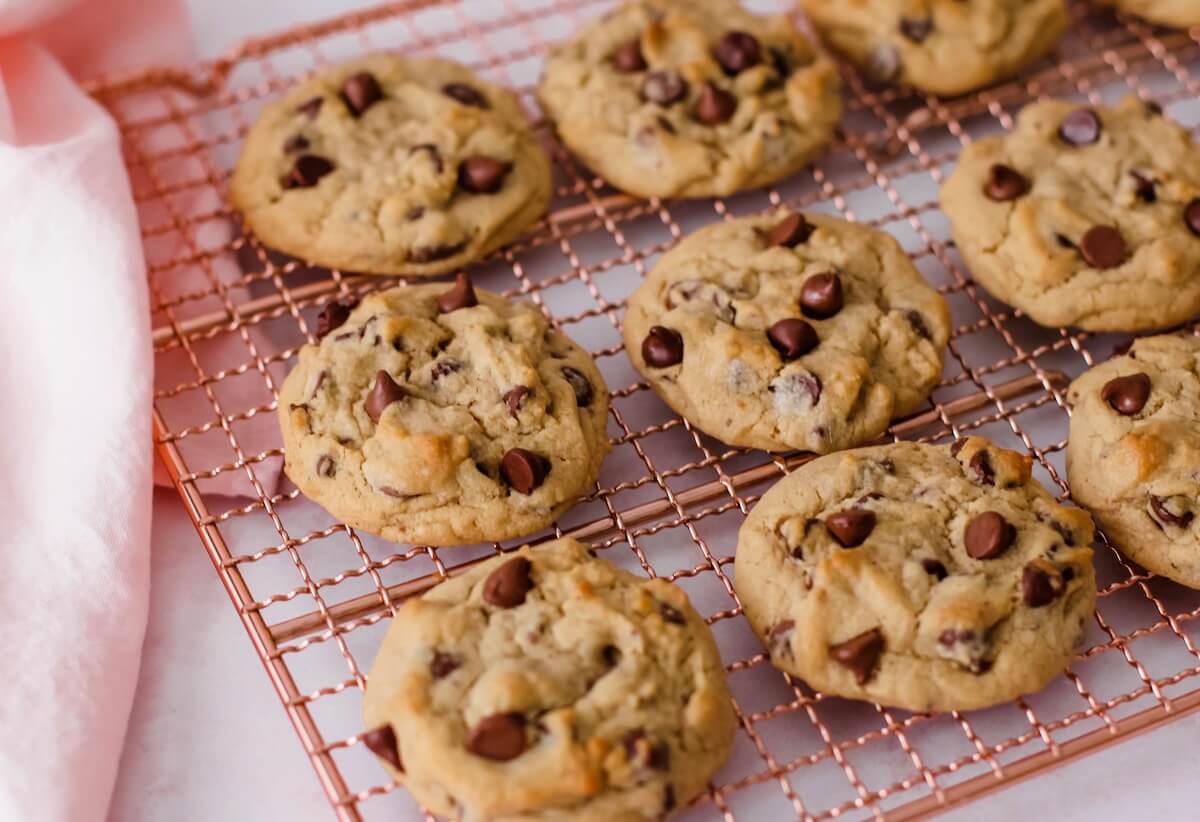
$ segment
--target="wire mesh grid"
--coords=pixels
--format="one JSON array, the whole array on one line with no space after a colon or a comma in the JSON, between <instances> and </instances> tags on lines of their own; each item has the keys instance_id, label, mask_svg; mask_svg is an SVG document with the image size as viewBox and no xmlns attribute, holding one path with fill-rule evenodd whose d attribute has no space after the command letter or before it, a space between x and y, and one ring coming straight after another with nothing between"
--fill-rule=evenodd
<instances>
[{"instance_id":1,"label":"wire mesh grid","mask_svg":"<svg viewBox=\"0 0 1200 822\"><path fill-rule=\"evenodd\" d=\"M1014 114L1029 99L1050 95L1110 103L1130 92L1163 105L1168 114L1196 131L1200 107L1200 32L1167 32L1075 2L1073 30L1056 55L1015 81L957 101L873 88L846 68L847 113L834 148L807 171L772 187L723 199L689 202L639 201L613 191L579 165L538 121L555 166L557 193L548 216L514 245L471 268L476 284L535 302L557 326L590 349L613 391L609 427L614 447L595 490L537 541L566 533L591 543L619 565L681 584L711 624L726 664L740 724L734 755L685 818L913 818L963 802L1200 707L1199 596L1132 566L1102 540L1097 556L1100 603L1083 647L1068 671L1040 693L985 711L927 716L824 696L772 668L742 615L732 571L737 528L766 487L806 458L727 448L671 414L629 367L618 332L625 299L661 253L700 225L784 204L838 215L891 231L951 305L955 324L943 380L922 412L894 424L888 436L940 443L971 431L1033 455L1036 476L1065 500L1066 383L1122 339L1039 327L976 288L955 249L935 194L963 144L1012 127ZM151 70L105 81L91 89L117 119L140 211L151 293L156 357L155 432L157 449L339 818L368 819L422 814L410 797L387 779L359 739L361 695L369 665L396 604L471 563L522 542L447 549L395 545L351 530L308 501L280 473L282 451L274 420L277 389L302 344L314 341L314 315L331 300L388 286L395 281L315 268L269 251L240 227L225 194L239 144L261 105L318 65L384 49L452 57L515 89L535 117L532 95L545 46L609 7L607 0L407 0L246 43L219 60L187 70ZM764 0L754 10L781 10L783 2Z\"/></svg>"}]
</instances>

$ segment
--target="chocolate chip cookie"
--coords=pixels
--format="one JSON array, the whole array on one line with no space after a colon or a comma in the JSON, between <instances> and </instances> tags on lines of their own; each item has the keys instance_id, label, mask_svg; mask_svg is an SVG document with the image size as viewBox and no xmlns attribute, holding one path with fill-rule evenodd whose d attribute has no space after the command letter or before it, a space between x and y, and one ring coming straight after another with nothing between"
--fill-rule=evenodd
<instances>
[{"instance_id":1,"label":"chocolate chip cookie","mask_svg":"<svg viewBox=\"0 0 1200 822\"><path fill-rule=\"evenodd\" d=\"M1193 26L1200 26L1200 4L1193 0L1096 0L1102 5L1112 6L1123 12L1139 16L1157 24L1179 28L1185 28Z\"/></svg>"},{"instance_id":2,"label":"chocolate chip cookie","mask_svg":"<svg viewBox=\"0 0 1200 822\"><path fill-rule=\"evenodd\" d=\"M1200 588L1200 337L1161 336L1137 339L1125 355L1115 357L1089 370L1071 385L1068 396L1073 406L1067 455L1068 475L1075 501L1090 509L1118 549L1147 569L1193 588Z\"/></svg>"},{"instance_id":3,"label":"chocolate chip cookie","mask_svg":"<svg viewBox=\"0 0 1200 822\"><path fill-rule=\"evenodd\" d=\"M543 215L552 191L549 162L510 91L485 82L460 65L443 59L418 59L382 54L325 69L266 106L246 139L232 182L232 199L247 224L268 246L323 266L359 272L405 275L431 275L452 271L509 242Z\"/></svg>"},{"instance_id":4,"label":"chocolate chip cookie","mask_svg":"<svg viewBox=\"0 0 1200 822\"><path fill-rule=\"evenodd\" d=\"M398 287L370 295L357 306L329 303L318 320L318 344L305 346L279 394L279 415L285 448L287 473L303 493L346 523L397 542L449 545L524 536L548 525L594 483L609 445L605 432L608 390L591 357L548 323L536 307L473 288L462 273L456 282Z\"/></svg>"},{"instance_id":5,"label":"chocolate chip cookie","mask_svg":"<svg viewBox=\"0 0 1200 822\"><path fill-rule=\"evenodd\" d=\"M495 558L402 605L375 661L364 700L367 744L428 810L447 818L471 820L656 820L699 795L732 748L735 719L720 657L709 628L680 589L664 581L635 578L567 538Z\"/></svg>"},{"instance_id":6,"label":"chocolate chip cookie","mask_svg":"<svg viewBox=\"0 0 1200 822\"><path fill-rule=\"evenodd\" d=\"M797 449L825 453L867 442L883 433L892 418L915 410L939 380L950 329L950 315L942 297L923 280L897 242L887 233L821 215L780 212L730 220L701 229L664 255L629 301L624 322L625 345L632 362L669 406L701 430L732 445L777 450Z\"/></svg>"},{"instance_id":7,"label":"chocolate chip cookie","mask_svg":"<svg viewBox=\"0 0 1200 822\"><path fill-rule=\"evenodd\" d=\"M940 95L962 94L1013 76L1051 50L1065 31L1069 20L1065 0L841 0L804 0L803 6L823 39L858 65L874 82L903 84Z\"/></svg>"},{"instance_id":8,"label":"chocolate chip cookie","mask_svg":"<svg viewBox=\"0 0 1200 822\"><path fill-rule=\"evenodd\" d=\"M1015 130L1008 136L983 139L966 147L940 195L943 207L952 224L955 241L973 276L986 289L1044 326L1074 326L1092 331L1134 331L1165 327L1185 321L1200 311L1200 153L1187 130L1165 118L1158 107L1130 97L1113 109L1051 99L1030 104L1021 112Z\"/></svg>"},{"instance_id":9,"label":"chocolate chip cookie","mask_svg":"<svg viewBox=\"0 0 1200 822\"><path fill-rule=\"evenodd\" d=\"M1093 525L1086 511L1063 507L1031 477L1031 459L974 436L947 447L903 442L822 457L798 469L767 492L743 525L737 546L736 585L750 623L767 647L773 664L822 692L917 711L943 711L981 708L1039 690L1066 667L1092 613L1096 596L1092 555Z\"/></svg>"},{"instance_id":10,"label":"chocolate chip cookie","mask_svg":"<svg viewBox=\"0 0 1200 822\"><path fill-rule=\"evenodd\" d=\"M760 17L747 12L734 0L635 0L583 28L572 40L551 50L538 93L543 109L555 120L561 140L599 175L621 190L644 197L692 197L723 196L744 189L771 183L798 170L829 143L842 111L838 79L833 63L818 54L785 17Z\"/></svg>"}]
</instances>

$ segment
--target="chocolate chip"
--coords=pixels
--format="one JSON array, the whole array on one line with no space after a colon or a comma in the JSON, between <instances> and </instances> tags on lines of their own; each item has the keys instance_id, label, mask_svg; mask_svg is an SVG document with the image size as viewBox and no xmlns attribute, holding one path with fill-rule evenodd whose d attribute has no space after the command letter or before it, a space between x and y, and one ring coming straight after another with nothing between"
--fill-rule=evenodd
<instances>
[{"instance_id":1,"label":"chocolate chip","mask_svg":"<svg viewBox=\"0 0 1200 822\"><path fill-rule=\"evenodd\" d=\"M513 167L511 163L503 162L487 156L477 155L465 158L458 167L458 185L467 192L478 194L492 194L500 190L506 177Z\"/></svg>"},{"instance_id":2,"label":"chocolate chip","mask_svg":"<svg viewBox=\"0 0 1200 822\"><path fill-rule=\"evenodd\" d=\"M943 580L948 576L948 572L944 564L938 560L930 558L926 558L921 561L922 568L926 573L936 577L939 581Z\"/></svg>"},{"instance_id":3,"label":"chocolate chip","mask_svg":"<svg viewBox=\"0 0 1200 822\"><path fill-rule=\"evenodd\" d=\"M443 94L464 105L489 110L490 106L486 97L474 87L463 83L450 83L443 86L441 90Z\"/></svg>"},{"instance_id":4,"label":"chocolate chip","mask_svg":"<svg viewBox=\"0 0 1200 822\"><path fill-rule=\"evenodd\" d=\"M676 797L674 787L672 783L667 783L664 788L664 793L663 808L664 812L668 812L672 810L676 807Z\"/></svg>"},{"instance_id":5,"label":"chocolate chip","mask_svg":"<svg viewBox=\"0 0 1200 822\"><path fill-rule=\"evenodd\" d=\"M684 344L682 336L674 330L661 326L653 326L643 341L641 349L642 358L647 365L656 368L667 368L681 363L684 355Z\"/></svg>"},{"instance_id":6,"label":"chocolate chip","mask_svg":"<svg viewBox=\"0 0 1200 822\"><path fill-rule=\"evenodd\" d=\"M302 135L293 135L284 142L282 150L286 153L295 153L310 148L310 141Z\"/></svg>"},{"instance_id":7,"label":"chocolate chip","mask_svg":"<svg viewBox=\"0 0 1200 822\"><path fill-rule=\"evenodd\" d=\"M660 70L649 73L642 84L641 93L645 100L664 106L668 106L683 99L687 93L687 84L678 73L668 70Z\"/></svg>"},{"instance_id":8,"label":"chocolate chip","mask_svg":"<svg viewBox=\"0 0 1200 822\"><path fill-rule=\"evenodd\" d=\"M592 384L582 372L570 366L563 366L560 373L573 390L578 407L589 407L594 397L594 390Z\"/></svg>"},{"instance_id":9,"label":"chocolate chip","mask_svg":"<svg viewBox=\"0 0 1200 822\"><path fill-rule=\"evenodd\" d=\"M695 119L707 125L714 126L728 121L735 113L738 105L736 97L710 82L704 85L698 98L694 112Z\"/></svg>"},{"instance_id":10,"label":"chocolate chip","mask_svg":"<svg viewBox=\"0 0 1200 822\"><path fill-rule=\"evenodd\" d=\"M316 333L318 339L323 338L344 324L352 311L358 304L357 298L347 298L327 304L317 316Z\"/></svg>"},{"instance_id":11,"label":"chocolate chip","mask_svg":"<svg viewBox=\"0 0 1200 822\"><path fill-rule=\"evenodd\" d=\"M1194 513L1190 511L1185 511L1181 514L1177 514L1167 506L1171 498L1167 498L1149 495L1149 503L1154 515L1161 523L1186 529L1194 519Z\"/></svg>"},{"instance_id":12,"label":"chocolate chip","mask_svg":"<svg viewBox=\"0 0 1200 822\"><path fill-rule=\"evenodd\" d=\"M435 383L442 378L462 369L463 365L460 361L448 357L436 361L431 369L430 374L431 382Z\"/></svg>"},{"instance_id":13,"label":"chocolate chip","mask_svg":"<svg viewBox=\"0 0 1200 822\"><path fill-rule=\"evenodd\" d=\"M438 296L437 302L440 313L450 313L459 309L473 307L478 305L478 300L472 284L468 276L464 272L460 272L456 275L454 287Z\"/></svg>"},{"instance_id":14,"label":"chocolate chip","mask_svg":"<svg viewBox=\"0 0 1200 822\"><path fill-rule=\"evenodd\" d=\"M323 104L324 99L320 97L314 97L297 107L296 112L305 115L307 119L312 120L316 118Z\"/></svg>"},{"instance_id":15,"label":"chocolate chip","mask_svg":"<svg viewBox=\"0 0 1200 822\"><path fill-rule=\"evenodd\" d=\"M771 326L767 333L768 338L773 347L778 351L785 361L793 360L813 350L819 343L818 335L812 325L803 319L789 318L777 322Z\"/></svg>"},{"instance_id":16,"label":"chocolate chip","mask_svg":"<svg viewBox=\"0 0 1200 822\"><path fill-rule=\"evenodd\" d=\"M511 389L503 395L503 399L511 414L514 418L518 418L518 413L525 397L531 393L529 388L522 385L518 385Z\"/></svg>"},{"instance_id":17,"label":"chocolate chip","mask_svg":"<svg viewBox=\"0 0 1200 822\"><path fill-rule=\"evenodd\" d=\"M914 332L920 337L928 340L933 338L924 319L918 311L914 310L907 310L904 315Z\"/></svg>"},{"instance_id":18,"label":"chocolate chip","mask_svg":"<svg viewBox=\"0 0 1200 822\"><path fill-rule=\"evenodd\" d=\"M440 651L435 651L430 664L430 673L436 679L441 679L447 676L461 666L461 661L457 656Z\"/></svg>"},{"instance_id":19,"label":"chocolate chip","mask_svg":"<svg viewBox=\"0 0 1200 822\"><path fill-rule=\"evenodd\" d=\"M1065 584L1062 575L1032 562L1025 566L1022 575L1022 594L1024 602L1031 607L1042 607L1048 605L1061 596L1065 589Z\"/></svg>"},{"instance_id":20,"label":"chocolate chip","mask_svg":"<svg viewBox=\"0 0 1200 822\"><path fill-rule=\"evenodd\" d=\"M1119 231L1112 226L1094 226L1086 232L1080 242L1080 250L1086 262L1097 269L1107 269L1119 266L1127 260L1127 246Z\"/></svg>"},{"instance_id":21,"label":"chocolate chip","mask_svg":"<svg viewBox=\"0 0 1200 822\"><path fill-rule=\"evenodd\" d=\"M899 24L899 30L901 34L909 40L915 43L922 43L929 35L933 29L933 21L931 17L917 18L913 18L901 17Z\"/></svg>"},{"instance_id":22,"label":"chocolate chip","mask_svg":"<svg viewBox=\"0 0 1200 822\"><path fill-rule=\"evenodd\" d=\"M794 213L783 219L766 234L767 245L776 246L793 247L808 240L816 229L801 213Z\"/></svg>"},{"instance_id":23,"label":"chocolate chip","mask_svg":"<svg viewBox=\"0 0 1200 822\"><path fill-rule=\"evenodd\" d=\"M791 66L787 55L783 49L775 47L770 47L768 51L772 67L780 79L787 79L791 74Z\"/></svg>"},{"instance_id":24,"label":"chocolate chip","mask_svg":"<svg viewBox=\"0 0 1200 822\"><path fill-rule=\"evenodd\" d=\"M1074 243L1066 236L1060 233L1056 233L1055 236L1056 241L1059 246L1065 249L1075 249L1076 247Z\"/></svg>"},{"instance_id":25,"label":"chocolate chip","mask_svg":"<svg viewBox=\"0 0 1200 822\"><path fill-rule=\"evenodd\" d=\"M1184 219L1185 223L1189 229L1195 236L1200 237L1200 198L1196 198L1189 202L1184 211Z\"/></svg>"},{"instance_id":26,"label":"chocolate chip","mask_svg":"<svg viewBox=\"0 0 1200 822\"><path fill-rule=\"evenodd\" d=\"M477 756L496 761L509 761L521 755L526 748L525 727L525 718L520 713L500 713L483 718L469 731L465 744L466 749Z\"/></svg>"},{"instance_id":27,"label":"chocolate chip","mask_svg":"<svg viewBox=\"0 0 1200 822\"><path fill-rule=\"evenodd\" d=\"M966 438L962 438L956 440L949 445L951 455L956 457L966 444L967 440Z\"/></svg>"},{"instance_id":28,"label":"chocolate chip","mask_svg":"<svg viewBox=\"0 0 1200 822\"><path fill-rule=\"evenodd\" d=\"M1050 518L1049 523L1050 527L1058 533L1063 540L1066 546L1070 547L1074 547L1076 543L1074 535L1069 526L1064 523Z\"/></svg>"},{"instance_id":29,"label":"chocolate chip","mask_svg":"<svg viewBox=\"0 0 1200 822\"><path fill-rule=\"evenodd\" d=\"M611 62L615 70L621 73L631 73L643 71L647 68L647 64L642 53L640 42L640 38L635 38L619 46L613 53L611 57Z\"/></svg>"},{"instance_id":30,"label":"chocolate chip","mask_svg":"<svg viewBox=\"0 0 1200 822\"><path fill-rule=\"evenodd\" d=\"M301 154L294 162L292 167L281 182L284 189L307 188L315 186L320 179L333 171L335 167L333 163L325 158L318 155L308 154Z\"/></svg>"},{"instance_id":31,"label":"chocolate chip","mask_svg":"<svg viewBox=\"0 0 1200 822\"><path fill-rule=\"evenodd\" d=\"M758 40L749 33L742 31L729 31L721 37L713 50L713 56L722 67L727 74L734 75L760 63L762 59L761 48Z\"/></svg>"},{"instance_id":32,"label":"chocolate chip","mask_svg":"<svg viewBox=\"0 0 1200 822\"><path fill-rule=\"evenodd\" d=\"M396 383L388 372L380 369L377 373L375 383L364 404L365 411L373 421L378 422L386 408L393 403L403 400L407 395L405 389Z\"/></svg>"},{"instance_id":33,"label":"chocolate chip","mask_svg":"<svg viewBox=\"0 0 1200 822\"><path fill-rule=\"evenodd\" d=\"M1156 180L1131 170L1130 174L1135 182L1135 192L1137 197L1142 201L1149 204L1157 203L1157 199Z\"/></svg>"},{"instance_id":34,"label":"chocolate chip","mask_svg":"<svg viewBox=\"0 0 1200 822\"><path fill-rule=\"evenodd\" d=\"M995 475L988 450L981 450L972 456L968 464L970 469L975 473L976 480L982 485L991 486L995 486Z\"/></svg>"},{"instance_id":35,"label":"chocolate chip","mask_svg":"<svg viewBox=\"0 0 1200 822\"><path fill-rule=\"evenodd\" d=\"M836 541L844 548L854 548L859 546L866 540L873 530L876 524L876 514L869 510L858 508L851 508L829 515L824 521L827 528Z\"/></svg>"},{"instance_id":36,"label":"chocolate chip","mask_svg":"<svg viewBox=\"0 0 1200 822\"><path fill-rule=\"evenodd\" d=\"M665 621L672 624L683 625L687 622L681 611L667 603L659 602L659 611Z\"/></svg>"},{"instance_id":37,"label":"chocolate chip","mask_svg":"<svg viewBox=\"0 0 1200 822\"><path fill-rule=\"evenodd\" d=\"M1017 530L1002 515L994 511L989 511L977 515L968 522L964 532L964 541L967 554L973 558L981 560L996 558L1005 552L1015 540Z\"/></svg>"},{"instance_id":38,"label":"chocolate chip","mask_svg":"<svg viewBox=\"0 0 1200 822\"><path fill-rule=\"evenodd\" d=\"M1093 110L1086 108L1080 108L1070 113L1062 122L1058 132L1061 139L1068 144L1075 146L1086 146L1094 143L1099 139L1102 129L1101 121L1098 116Z\"/></svg>"},{"instance_id":39,"label":"chocolate chip","mask_svg":"<svg viewBox=\"0 0 1200 822\"><path fill-rule=\"evenodd\" d=\"M603 647L601 651L601 655L606 665L610 668L616 667L619 663L622 655L620 649L615 646L610 644Z\"/></svg>"},{"instance_id":40,"label":"chocolate chip","mask_svg":"<svg viewBox=\"0 0 1200 822\"><path fill-rule=\"evenodd\" d=\"M425 213L425 209L424 206L417 205L409 209L405 216L406 220L411 222L419 220ZM410 253L410 260L412 255Z\"/></svg>"},{"instance_id":41,"label":"chocolate chip","mask_svg":"<svg viewBox=\"0 0 1200 822\"><path fill-rule=\"evenodd\" d=\"M317 475L327 477L333 477L336 472L335 464L333 458L328 455L322 455L317 461L315 468Z\"/></svg>"},{"instance_id":42,"label":"chocolate chip","mask_svg":"<svg viewBox=\"0 0 1200 822\"><path fill-rule=\"evenodd\" d=\"M486 603L502 608L512 608L524 603L527 593L534 586L531 575L532 565L527 557L517 556L503 563L490 573L483 583L482 598Z\"/></svg>"},{"instance_id":43,"label":"chocolate chip","mask_svg":"<svg viewBox=\"0 0 1200 822\"><path fill-rule=\"evenodd\" d=\"M359 117L369 108L383 97L382 91L375 77L367 72L360 72L351 76L343 83L342 92L342 99L355 117Z\"/></svg>"},{"instance_id":44,"label":"chocolate chip","mask_svg":"<svg viewBox=\"0 0 1200 822\"><path fill-rule=\"evenodd\" d=\"M814 274L805 280L801 289L800 305L805 316L817 319L827 319L837 314L844 306L844 294L840 278L835 272Z\"/></svg>"},{"instance_id":45,"label":"chocolate chip","mask_svg":"<svg viewBox=\"0 0 1200 822\"><path fill-rule=\"evenodd\" d=\"M390 725L386 724L364 733L361 738L364 744L371 752L391 765L397 770L403 771L403 766L399 753L395 733Z\"/></svg>"},{"instance_id":46,"label":"chocolate chip","mask_svg":"<svg viewBox=\"0 0 1200 822\"><path fill-rule=\"evenodd\" d=\"M874 628L844 642L829 646L829 656L852 671L859 685L865 684L873 675L884 647L884 638L879 628Z\"/></svg>"},{"instance_id":47,"label":"chocolate chip","mask_svg":"<svg viewBox=\"0 0 1200 822\"><path fill-rule=\"evenodd\" d=\"M1139 373L1112 379L1102 387L1101 398L1114 410L1123 415L1130 416L1137 414L1143 409L1148 399L1151 388L1151 382L1149 376L1143 373Z\"/></svg>"},{"instance_id":48,"label":"chocolate chip","mask_svg":"<svg viewBox=\"0 0 1200 822\"><path fill-rule=\"evenodd\" d=\"M901 58L899 50L893 45L885 43L877 46L869 53L865 67L866 72L874 81L887 83L895 79L901 71Z\"/></svg>"},{"instance_id":49,"label":"chocolate chip","mask_svg":"<svg viewBox=\"0 0 1200 822\"><path fill-rule=\"evenodd\" d=\"M1020 198L1029 191L1029 185L1027 179L1017 171L1008 166L1001 164L993 164L989 171L989 175L984 187L984 193L990 199L997 202L1007 202Z\"/></svg>"},{"instance_id":50,"label":"chocolate chip","mask_svg":"<svg viewBox=\"0 0 1200 822\"><path fill-rule=\"evenodd\" d=\"M420 264L446 259L455 255L462 251L467 242L463 241L458 243L430 246L416 247L408 252L408 262Z\"/></svg>"},{"instance_id":51,"label":"chocolate chip","mask_svg":"<svg viewBox=\"0 0 1200 822\"><path fill-rule=\"evenodd\" d=\"M524 449L516 448L507 451L501 459L500 474L512 489L524 495L529 495L541 485L551 469L551 465L544 457Z\"/></svg>"},{"instance_id":52,"label":"chocolate chip","mask_svg":"<svg viewBox=\"0 0 1200 822\"><path fill-rule=\"evenodd\" d=\"M412 146L409 150L409 154L412 155L421 152L427 153L434 168L434 172L439 175L444 171L444 164L439 150L436 145L429 143L420 143Z\"/></svg>"},{"instance_id":53,"label":"chocolate chip","mask_svg":"<svg viewBox=\"0 0 1200 822\"><path fill-rule=\"evenodd\" d=\"M650 740L643 729L636 729L626 733L622 741L627 759L631 762L636 762L643 766L653 770L664 771L670 770L670 746L664 741L654 742Z\"/></svg>"}]
</instances>

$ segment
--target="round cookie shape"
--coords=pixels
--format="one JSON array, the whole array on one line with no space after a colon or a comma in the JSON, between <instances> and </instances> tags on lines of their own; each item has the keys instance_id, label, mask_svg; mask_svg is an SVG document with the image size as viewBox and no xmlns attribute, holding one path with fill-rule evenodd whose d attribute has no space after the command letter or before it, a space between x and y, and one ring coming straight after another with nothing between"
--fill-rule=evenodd
<instances>
[{"instance_id":1,"label":"round cookie shape","mask_svg":"<svg viewBox=\"0 0 1200 822\"><path fill-rule=\"evenodd\" d=\"M823 454L866 442L884 433L891 419L915 410L938 382L950 330L950 315L944 300L922 278L897 242L884 232L821 215L782 211L726 221L701 229L664 255L630 299L623 323L626 350L633 363L667 404L699 429L731 445L777 450L799 449Z\"/></svg>"},{"instance_id":2,"label":"round cookie shape","mask_svg":"<svg viewBox=\"0 0 1200 822\"><path fill-rule=\"evenodd\" d=\"M798 469L768 491L742 526L737 547L736 584L749 621L768 649L772 663L822 692L922 712L981 708L1039 690L1066 667L1092 613L1096 595L1092 555L1093 525L1086 511L1061 506L1031 476L1031 459L974 436L948 447L903 442L822 457ZM848 541L847 518L857 522Z\"/></svg>"},{"instance_id":3,"label":"round cookie shape","mask_svg":"<svg viewBox=\"0 0 1200 822\"><path fill-rule=\"evenodd\" d=\"M550 524L595 482L609 445L605 430L608 390L590 355L551 327L536 307L473 288L464 274L456 282L397 287L370 295L352 309L336 302L326 307L318 323L319 344L305 346L279 393L279 416L285 448L287 474L305 495L348 524L396 542L444 545L500 540L530 534Z\"/></svg>"},{"instance_id":4,"label":"round cookie shape","mask_svg":"<svg viewBox=\"0 0 1200 822\"><path fill-rule=\"evenodd\" d=\"M875 82L908 85L931 93L952 96L982 88L1018 73L1053 49L1068 26L1069 19L1065 0L992 0L985 2L954 0L836 0L804 0L803 6L824 41L858 65Z\"/></svg>"},{"instance_id":5,"label":"round cookie shape","mask_svg":"<svg viewBox=\"0 0 1200 822\"><path fill-rule=\"evenodd\" d=\"M1165 118L1158 107L1129 97L1113 109L1051 99L1030 104L1020 113L1015 130L1008 136L982 139L966 147L940 195L957 245L974 278L993 295L1019 309L1044 327L1073 326L1092 331L1136 331L1165 327L1185 321L1200 311L1200 153L1187 130Z\"/></svg>"},{"instance_id":6,"label":"round cookie shape","mask_svg":"<svg viewBox=\"0 0 1200 822\"><path fill-rule=\"evenodd\" d=\"M1074 500L1089 509L1120 551L1151 571L1193 588L1200 588L1200 337L1166 335L1137 339L1127 353L1093 367L1072 383L1067 396L1073 407L1067 453L1068 474Z\"/></svg>"},{"instance_id":7,"label":"round cookie shape","mask_svg":"<svg viewBox=\"0 0 1200 822\"><path fill-rule=\"evenodd\" d=\"M232 180L232 199L245 221L267 246L324 266L358 272L418 276L450 272L511 241L543 214L553 190L549 162L511 92L486 82L455 62L380 54L322 70L265 107L246 139Z\"/></svg>"},{"instance_id":8,"label":"round cookie shape","mask_svg":"<svg viewBox=\"0 0 1200 822\"><path fill-rule=\"evenodd\" d=\"M575 540L563 539L497 557L402 605L376 658L364 699L364 719L372 740L391 734L392 746L372 746L388 768L426 808L445 818L529 820L656 820L699 795L731 750L736 722L723 668L711 631L680 589L662 580L641 579L597 558Z\"/></svg>"},{"instance_id":9,"label":"round cookie shape","mask_svg":"<svg viewBox=\"0 0 1200 822\"><path fill-rule=\"evenodd\" d=\"M1111 6L1122 12L1138 16L1156 24L1178 28L1186 28L1200 25L1200 5L1193 0L1097 0L1098 4Z\"/></svg>"},{"instance_id":10,"label":"round cookie shape","mask_svg":"<svg viewBox=\"0 0 1200 822\"><path fill-rule=\"evenodd\" d=\"M760 17L747 12L734 0L634 0L581 29L574 38L550 51L538 92L543 109L553 118L562 141L594 171L620 190L643 197L719 197L773 182L798 170L830 142L842 108L836 69L799 34L785 16Z\"/></svg>"}]
</instances>

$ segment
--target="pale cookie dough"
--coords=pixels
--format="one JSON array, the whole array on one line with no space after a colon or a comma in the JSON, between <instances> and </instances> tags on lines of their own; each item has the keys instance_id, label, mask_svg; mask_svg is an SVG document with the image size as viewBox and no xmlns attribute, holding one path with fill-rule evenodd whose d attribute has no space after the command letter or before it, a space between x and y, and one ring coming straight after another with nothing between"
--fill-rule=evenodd
<instances>
[{"instance_id":1,"label":"pale cookie dough","mask_svg":"<svg viewBox=\"0 0 1200 822\"><path fill-rule=\"evenodd\" d=\"M831 140L842 110L837 74L832 62L817 53L784 16L762 17L747 13L735 0L636 0L588 25L549 54L538 94L543 108L555 121L561 140L594 171L618 189L644 197L695 197L722 196L778 180L800 169Z\"/></svg>"},{"instance_id":2,"label":"pale cookie dough","mask_svg":"<svg viewBox=\"0 0 1200 822\"><path fill-rule=\"evenodd\" d=\"M1066 667L1092 613L1096 597L1092 555L1093 525L1086 511L1062 506L1031 477L1031 458L999 448L984 438L972 437L948 447L903 442L823 457L799 468L768 491L745 522L738 538L735 583L748 618L768 649L772 663L822 692L922 712L981 708L1039 690Z\"/></svg>"},{"instance_id":3,"label":"pale cookie dough","mask_svg":"<svg viewBox=\"0 0 1200 822\"><path fill-rule=\"evenodd\" d=\"M1165 118L1158 107L1129 97L1115 108L1098 108L1074 102L1047 100L1030 104L1022 111L1011 135L983 139L966 147L940 195L943 208L952 224L954 239L974 279L995 295L1046 327L1073 326L1092 331L1134 331L1166 327L1187 320L1200 311L1200 153L1187 130Z\"/></svg>"},{"instance_id":4,"label":"pale cookie dough","mask_svg":"<svg viewBox=\"0 0 1200 822\"><path fill-rule=\"evenodd\" d=\"M711 631L680 589L664 581L638 578L601 559L590 558L584 546L567 538L494 558L401 607L374 663L364 700L367 744L430 812L455 820L590 822L656 820L702 793L731 750L736 724L724 671Z\"/></svg>"},{"instance_id":5,"label":"pale cookie dough","mask_svg":"<svg viewBox=\"0 0 1200 822\"><path fill-rule=\"evenodd\" d=\"M1128 353L1092 368L1073 383L1067 396L1073 406L1067 454L1068 475L1074 500L1090 509L1117 549L1151 571L1193 588L1200 588L1200 337L1162 336L1137 339Z\"/></svg>"},{"instance_id":6,"label":"pale cookie dough","mask_svg":"<svg viewBox=\"0 0 1200 822\"><path fill-rule=\"evenodd\" d=\"M664 255L630 299L624 321L625 346L632 362L669 406L701 430L732 445L777 450L797 449L825 453L863 443L883 434L892 418L914 411L938 383L950 330L950 314L943 298L923 280L898 243L887 233L821 215L778 212L726 221L701 229Z\"/></svg>"},{"instance_id":7,"label":"pale cookie dough","mask_svg":"<svg viewBox=\"0 0 1200 822\"><path fill-rule=\"evenodd\" d=\"M305 346L279 394L279 411L288 475L302 492L348 524L396 542L447 545L507 539L532 533L548 525L593 485L610 444L606 436L607 388L590 355L552 328L534 305L475 290L463 274L456 283L398 287L367 296L354 310L336 302L327 306L318 324L319 344Z\"/></svg>"},{"instance_id":8,"label":"pale cookie dough","mask_svg":"<svg viewBox=\"0 0 1200 822\"><path fill-rule=\"evenodd\" d=\"M322 70L265 107L245 141L232 182L232 201L265 245L319 265L359 272L405 275L432 275L454 270L513 240L544 214L552 189L549 161L525 119L515 96L450 61L380 54Z\"/></svg>"},{"instance_id":9,"label":"pale cookie dough","mask_svg":"<svg viewBox=\"0 0 1200 822\"><path fill-rule=\"evenodd\" d=\"M1049 52L1056 45L1070 22L1065 1L1059 0L804 0L803 5L823 39L862 68L875 82L903 84L940 95L959 95L1013 76Z\"/></svg>"},{"instance_id":10,"label":"pale cookie dough","mask_svg":"<svg viewBox=\"0 0 1200 822\"><path fill-rule=\"evenodd\" d=\"M1112 6L1123 12L1139 16L1157 24L1179 28L1200 26L1200 3L1195 0L1096 0L1102 5Z\"/></svg>"}]
</instances>

